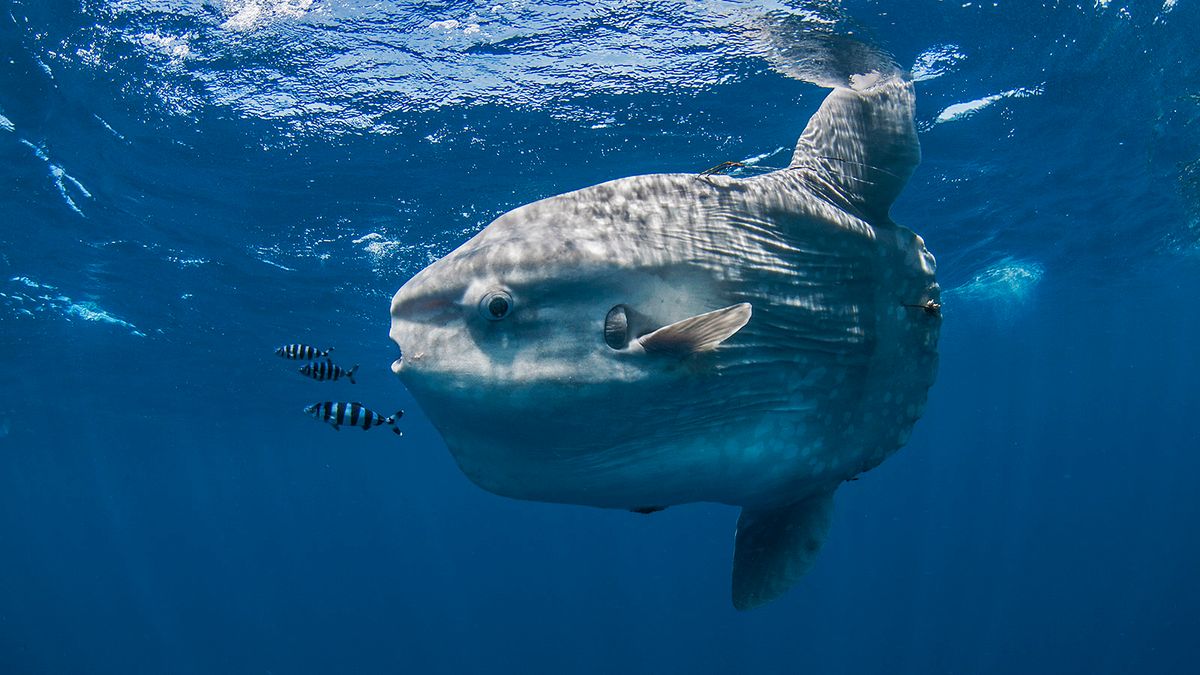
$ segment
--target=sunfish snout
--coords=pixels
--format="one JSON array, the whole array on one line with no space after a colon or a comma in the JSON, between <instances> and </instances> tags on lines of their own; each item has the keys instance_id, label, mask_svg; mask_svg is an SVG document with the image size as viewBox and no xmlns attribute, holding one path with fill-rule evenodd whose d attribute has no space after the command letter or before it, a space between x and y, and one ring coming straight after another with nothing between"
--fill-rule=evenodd
<instances>
[{"instance_id":1,"label":"sunfish snout","mask_svg":"<svg viewBox=\"0 0 1200 675\"><path fill-rule=\"evenodd\" d=\"M400 350L400 356L391 363L391 371L399 377L419 364L428 354L444 351L436 346L446 339L441 333L454 332L451 328L461 313L453 292L422 281L428 274L412 278L398 290L393 299L390 310L391 318L390 337Z\"/></svg>"}]
</instances>

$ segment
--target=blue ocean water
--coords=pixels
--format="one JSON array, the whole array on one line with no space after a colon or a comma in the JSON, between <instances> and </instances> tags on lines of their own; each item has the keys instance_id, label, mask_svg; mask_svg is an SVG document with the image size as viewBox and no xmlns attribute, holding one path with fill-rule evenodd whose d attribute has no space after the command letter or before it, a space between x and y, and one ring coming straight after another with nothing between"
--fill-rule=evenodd
<instances>
[{"instance_id":1,"label":"blue ocean water","mask_svg":"<svg viewBox=\"0 0 1200 675\"><path fill-rule=\"evenodd\" d=\"M1200 5L1190 0L1138 3L738 2L404 3L387 0L10 0L0 3L0 478L0 673L514 672L519 673L1193 673L1200 616L1200 497L1200 390L1200 68L1195 57ZM762 34L782 22L797 34L849 36L882 49L915 75L924 160L892 213L923 236L938 260L945 303L940 376L908 447L839 492L831 534L814 568L792 593L758 611L735 613L728 599L735 508L701 503L648 516L500 499L468 483L415 403L387 370L397 351L387 337L389 297L405 280L508 209L538 198L631 174L701 170L728 159L779 167L825 91L787 76ZM301 414L305 404L330 398L364 401L382 412L406 408L405 434L335 432ZM289 341L336 345L339 361L361 364L358 384L308 382L271 352Z\"/></svg>"}]
</instances>

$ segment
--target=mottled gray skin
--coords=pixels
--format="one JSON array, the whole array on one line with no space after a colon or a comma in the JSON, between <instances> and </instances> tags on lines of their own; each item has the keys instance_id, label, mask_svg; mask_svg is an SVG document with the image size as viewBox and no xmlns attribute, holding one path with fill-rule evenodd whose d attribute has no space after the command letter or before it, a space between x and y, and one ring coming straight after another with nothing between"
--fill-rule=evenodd
<instances>
[{"instance_id":1,"label":"mottled gray skin","mask_svg":"<svg viewBox=\"0 0 1200 675\"><path fill-rule=\"evenodd\" d=\"M773 564L782 580L767 590L735 591L735 605L754 606L779 595L808 565L828 523L827 498L840 483L880 463L906 441L934 378L939 317L914 306L939 299L933 260L919 236L889 219L887 209L919 159L912 119L912 85L894 78L866 91L835 90L810 123L790 168L749 179L674 173L624 178L525 205L500 217L464 245L404 283L392 302L392 336L405 354L393 367L440 433L467 477L489 491L514 498L627 509L705 501L745 506L747 516L824 499L806 555ZM630 307L633 338L677 321L740 303L753 305L749 323L713 350L684 354L649 354L635 346L617 351L604 342L604 318L616 304ZM501 288L513 297L511 314L492 322L479 310L480 299Z\"/></svg>"}]
</instances>

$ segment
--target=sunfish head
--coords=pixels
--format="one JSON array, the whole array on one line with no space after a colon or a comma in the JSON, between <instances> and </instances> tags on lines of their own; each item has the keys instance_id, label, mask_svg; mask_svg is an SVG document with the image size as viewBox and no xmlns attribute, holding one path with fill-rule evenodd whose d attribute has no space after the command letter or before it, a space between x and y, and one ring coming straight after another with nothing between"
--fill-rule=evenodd
<instances>
[{"instance_id":1,"label":"sunfish head","mask_svg":"<svg viewBox=\"0 0 1200 675\"><path fill-rule=\"evenodd\" d=\"M665 326L736 304L704 268L674 262L661 244L650 245L620 215L601 208L630 181L660 177L635 177L536 202L506 213L457 250L418 273L397 292L391 306L391 336L404 355L391 366L423 408L466 473L485 488L508 495L556 501L577 501L556 471L585 474L598 464L618 462L620 448L642 447L683 431L698 432L721 401L720 393L702 385L720 360L713 347L742 327L749 318L749 306L738 306L719 321L709 321L699 336Z\"/></svg>"}]
</instances>

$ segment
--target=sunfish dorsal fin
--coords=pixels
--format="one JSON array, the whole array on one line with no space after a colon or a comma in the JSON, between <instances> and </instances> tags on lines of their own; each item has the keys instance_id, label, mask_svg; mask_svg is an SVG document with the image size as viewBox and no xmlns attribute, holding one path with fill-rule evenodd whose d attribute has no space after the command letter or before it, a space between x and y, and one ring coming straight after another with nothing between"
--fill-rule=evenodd
<instances>
[{"instance_id":1,"label":"sunfish dorsal fin","mask_svg":"<svg viewBox=\"0 0 1200 675\"><path fill-rule=\"evenodd\" d=\"M741 303L688 318L665 326L639 338L638 342L647 353L672 354L683 355L715 349L718 345L736 333L749 322L752 310L750 303Z\"/></svg>"},{"instance_id":2,"label":"sunfish dorsal fin","mask_svg":"<svg viewBox=\"0 0 1200 675\"><path fill-rule=\"evenodd\" d=\"M794 504L772 509L743 508L737 524L732 589L733 604L738 611L752 609L777 598L789 589L811 566L827 534L831 520L833 503L831 491L814 496Z\"/></svg>"},{"instance_id":3,"label":"sunfish dorsal fin","mask_svg":"<svg viewBox=\"0 0 1200 675\"><path fill-rule=\"evenodd\" d=\"M848 88L839 87L830 92L817 112L813 115L798 142L789 168L809 168L868 218L883 219L920 161L920 151L914 119L915 97L912 83L898 76L892 76L880 82Z\"/></svg>"}]
</instances>

